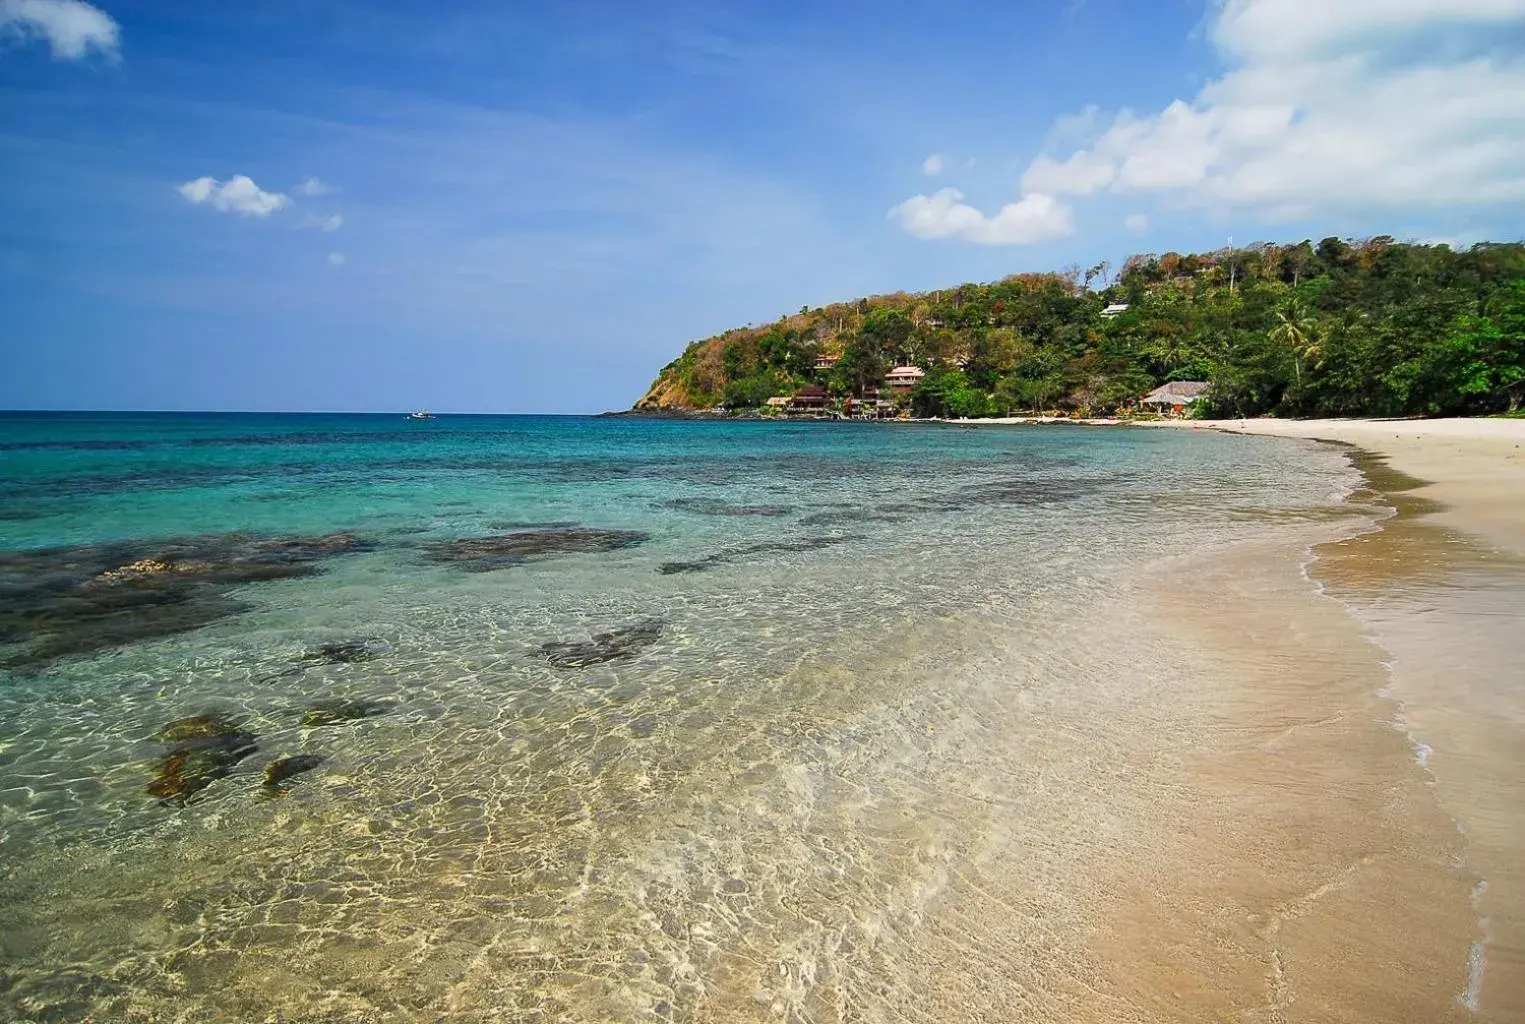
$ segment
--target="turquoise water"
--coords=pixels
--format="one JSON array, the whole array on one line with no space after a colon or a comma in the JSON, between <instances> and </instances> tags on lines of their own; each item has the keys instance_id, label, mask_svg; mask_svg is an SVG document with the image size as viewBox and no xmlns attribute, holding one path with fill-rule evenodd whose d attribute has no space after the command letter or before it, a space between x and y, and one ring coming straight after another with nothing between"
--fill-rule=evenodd
<instances>
[{"instance_id":1,"label":"turquoise water","mask_svg":"<svg viewBox=\"0 0 1525 1024\"><path fill-rule=\"evenodd\" d=\"M6 1019L399 1021L937 1019L894 980L921 974L949 880L1033 845L1034 885L1060 890L1037 866L1073 861L1109 818L1053 794L1127 758L1154 721L1151 638L1130 612L1151 571L1254 536L1269 522L1324 518L1357 479L1337 449L1191 431L666 421L521 417L7 414L0 422L0 944L0 1016ZM200 714L248 737L191 790L163 801L147 791L176 754L165 725ZM1053 951L995 913L960 925L1008 976ZM263 783L270 762L299 754L325 759L279 788Z\"/></svg>"}]
</instances>

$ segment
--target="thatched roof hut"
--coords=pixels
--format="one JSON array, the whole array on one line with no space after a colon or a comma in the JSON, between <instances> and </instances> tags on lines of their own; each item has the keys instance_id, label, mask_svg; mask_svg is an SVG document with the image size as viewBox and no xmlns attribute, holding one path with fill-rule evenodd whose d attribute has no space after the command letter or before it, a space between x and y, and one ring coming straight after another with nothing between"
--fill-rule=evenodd
<instances>
[{"instance_id":1,"label":"thatched roof hut","mask_svg":"<svg viewBox=\"0 0 1525 1024\"><path fill-rule=\"evenodd\" d=\"M1209 382L1193 381L1173 381L1160 386L1141 399L1141 404L1182 408L1191 404L1200 398L1209 387Z\"/></svg>"}]
</instances>

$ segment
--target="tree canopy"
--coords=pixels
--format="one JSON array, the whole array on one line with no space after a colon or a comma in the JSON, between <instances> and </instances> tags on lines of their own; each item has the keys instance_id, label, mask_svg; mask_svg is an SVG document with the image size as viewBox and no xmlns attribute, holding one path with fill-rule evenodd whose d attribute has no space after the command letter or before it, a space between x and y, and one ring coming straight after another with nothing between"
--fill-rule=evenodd
<instances>
[{"instance_id":1,"label":"tree canopy","mask_svg":"<svg viewBox=\"0 0 1525 1024\"><path fill-rule=\"evenodd\" d=\"M918 415L983 416L1032 411L1114 412L1167 380L1206 380L1205 411L1224 415L1339 416L1470 415L1518 409L1525 396L1525 243L1481 243L1461 252L1442 245L1400 243L1387 236L1361 240L1326 239L1285 245L1262 244L1208 253L1135 255L1109 281L1105 262L1082 272L1015 275L989 284L966 284L933 292L884 295L814 309L693 343L661 375L637 408L751 408L815 382L840 399L877 387L893 365L916 364L928 372L913 392L899 399ZM1104 315L1106 307L1126 304L1126 311Z\"/></svg>"}]
</instances>

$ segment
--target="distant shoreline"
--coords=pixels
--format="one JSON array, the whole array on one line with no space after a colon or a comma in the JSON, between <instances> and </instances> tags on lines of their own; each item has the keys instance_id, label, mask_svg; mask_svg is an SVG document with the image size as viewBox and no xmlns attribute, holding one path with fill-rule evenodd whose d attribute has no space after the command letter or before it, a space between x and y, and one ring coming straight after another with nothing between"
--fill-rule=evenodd
<instances>
[{"instance_id":1,"label":"distant shoreline","mask_svg":"<svg viewBox=\"0 0 1525 1024\"><path fill-rule=\"evenodd\" d=\"M1336 433L1345 425L1376 424L1380 434L1388 425L1457 424L1505 424L1498 428L1483 428L1477 436L1525 436L1525 418L1493 416L1430 418L1426 417L1289 419L1262 417L1219 419L1102 417L1080 417L1038 414L972 418L900 417L875 420L825 416L783 416L696 409L629 409L602 412L597 417L670 420L800 423L857 423L910 425L947 424L962 426L1029 426L1063 424L1082 426L1126 426L1187 428L1335 440L1343 439L1305 431ZM1439 430L1450 436L1456 436L1456 427ZM1427 429L1423 433L1436 433Z\"/></svg>"}]
</instances>

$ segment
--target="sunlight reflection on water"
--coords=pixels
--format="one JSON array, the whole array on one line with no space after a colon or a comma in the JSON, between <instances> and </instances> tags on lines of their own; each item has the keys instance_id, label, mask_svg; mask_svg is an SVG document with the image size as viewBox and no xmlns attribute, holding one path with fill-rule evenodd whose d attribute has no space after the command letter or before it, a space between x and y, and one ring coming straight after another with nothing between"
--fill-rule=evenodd
<instances>
[{"instance_id":1,"label":"sunlight reflection on water","mask_svg":"<svg viewBox=\"0 0 1525 1024\"><path fill-rule=\"evenodd\" d=\"M248 530L264 536L354 531L376 549L324 560L321 575L236 586L240 610L192 631L143 639L93 655L27 664L28 636L11 645L13 672L0 679L0 790L5 1015L25 1020L258 1018L288 1020L655 1020L871 1017L927 907L970 859L1017 842L1075 846L1109 826L1101 784L1131 757L1125 734L1151 722L1148 640L1125 613L1129 573L1149 563L1230 543L1271 517L1321 520L1356 479L1338 452L1312 446L1173 432L824 428L486 418L424 438L360 416L331 422L29 426L13 436L92 435L144 442L142 448L18 448L0 453L0 472L27 482L4 500L44 504L47 515L0 521L7 549ZM152 736L169 721L193 714L225 715L259 745L178 810L145 795L167 745ZM431 542L567 522L643 535L641 542L552 554L480 573L429 555ZM304 753L327 759L278 795L260 783L272 759ZM1009 928L996 949L1042 957L1043 931ZM314 725L313 707L356 701L378 713ZM353 660L313 657L323 644L363 643ZM1031 896L1054 921L1068 913L1058 891ZM611 651L609 637L644 624L641 640ZM546 650L582 652L561 666Z\"/></svg>"}]
</instances>

